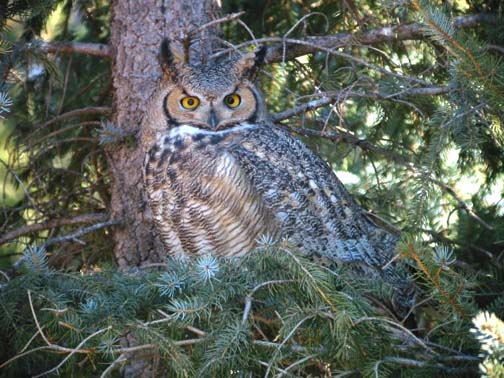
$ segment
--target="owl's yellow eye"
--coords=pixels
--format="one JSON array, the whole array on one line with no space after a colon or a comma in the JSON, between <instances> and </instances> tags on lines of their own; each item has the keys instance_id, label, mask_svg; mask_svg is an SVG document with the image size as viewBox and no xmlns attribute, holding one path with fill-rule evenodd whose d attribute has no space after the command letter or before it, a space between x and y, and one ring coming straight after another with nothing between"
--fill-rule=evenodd
<instances>
[{"instance_id":1,"label":"owl's yellow eye","mask_svg":"<svg viewBox=\"0 0 504 378\"><path fill-rule=\"evenodd\" d=\"M192 110L196 109L199 105L200 101L197 97L191 96L187 96L183 98L180 101L181 106L185 109Z\"/></svg>"},{"instance_id":2,"label":"owl's yellow eye","mask_svg":"<svg viewBox=\"0 0 504 378\"><path fill-rule=\"evenodd\" d=\"M234 93L234 94L227 95L224 99L225 104L229 107L231 108L235 108L240 105L241 101L241 97L238 94Z\"/></svg>"}]
</instances>

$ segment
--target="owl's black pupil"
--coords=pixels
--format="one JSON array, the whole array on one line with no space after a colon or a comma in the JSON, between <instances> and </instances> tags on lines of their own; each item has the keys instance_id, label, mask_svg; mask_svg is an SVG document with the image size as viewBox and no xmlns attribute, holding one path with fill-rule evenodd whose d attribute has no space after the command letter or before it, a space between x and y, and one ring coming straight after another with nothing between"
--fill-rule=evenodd
<instances>
[{"instance_id":1,"label":"owl's black pupil","mask_svg":"<svg viewBox=\"0 0 504 378\"><path fill-rule=\"evenodd\" d=\"M228 97L227 99L227 103L229 104L233 104L235 101L233 97Z\"/></svg>"},{"instance_id":2,"label":"owl's black pupil","mask_svg":"<svg viewBox=\"0 0 504 378\"><path fill-rule=\"evenodd\" d=\"M194 99L191 98L187 100L188 105L190 106L194 105L195 102Z\"/></svg>"}]
</instances>

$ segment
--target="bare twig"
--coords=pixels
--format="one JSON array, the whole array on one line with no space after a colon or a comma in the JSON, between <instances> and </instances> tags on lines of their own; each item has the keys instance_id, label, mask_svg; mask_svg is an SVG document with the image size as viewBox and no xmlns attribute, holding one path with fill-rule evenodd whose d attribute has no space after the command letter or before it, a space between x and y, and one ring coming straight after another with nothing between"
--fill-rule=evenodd
<instances>
[{"instance_id":1,"label":"bare twig","mask_svg":"<svg viewBox=\"0 0 504 378\"><path fill-rule=\"evenodd\" d=\"M120 348L114 349L113 348L112 353L117 354L131 353L143 350L156 348L158 346L155 344L142 344L144 345L139 345L131 347Z\"/></svg>"},{"instance_id":2,"label":"bare twig","mask_svg":"<svg viewBox=\"0 0 504 378\"><path fill-rule=\"evenodd\" d=\"M297 114L304 113L311 110L314 110L329 104L335 100L331 97L324 97L319 99L310 101L301 105L295 107L275 114L271 116L272 122L278 122L285 119L289 118Z\"/></svg>"},{"instance_id":3,"label":"bare twig","mask_svg":"<svg viewBox=\"0 0 504 378\"><path fill-rule=\"evenodd\" d=\"M42 329L43 330L46 327L44 326L43 326L39 329L41 330L37 330L34 335L30 338L23 348L19 351L19 353L23 353L29 346L38 335Z\"/></svg>"},{"instance_id":4,"label":"bare twig","mask_svg":"<svg viewBox=\"0 0 504 378\"><path fill-rule=\"evenodd\" d=\"M197 344L202 342L206 340L202 338L198 338L196 339L190 339L177 341L173 342L173 345L178 346L185 346Z\"/></svg>"},{"instance_id":5,"label":"bare twig","mask_svg":"<svg viewBox=\"0 0 504 378\"><path fill-rule=\"evenodd\" d=\"M11 363L16 360L32 353L39 352L37 351L52 350L64 353L69 353L73 351L77 353L87 354L91 352L89 350L79 349L81 350L76 350L69 348L62 347L58 345L53 345L49 346L45 346L37 347L23 353L20 353L14 356L0 365L0 369L3 368Z\"/></svg>"},{"instance_id":6,"label":"bare twig","mask_svg":"<svg viewBox=\"0 0 504 378\"><path fill-rule=\"evenodd\" d=\"M33 224L22 226L7 233L0 237L0 245L4 244L23 235L42 230L56 228L58 227L85 223L102 222L108 219L108 214L104 213L93 213L89 214L84 214L69 218L52 219L46 222Z\"/></svg>"},{"instance_id":7,"label":"bare twig","mask_svg":"<svg viewBox=\"0 0 504 378\"><path fill-rule=\"evenodd\" d=\"M218 19L213 20L207 23L188 33L188 38L190 38L198 34L204 30L215 25L222 23L228 22L236 19L240 17L244 14L245 14L245 11L241 11L239 12L230 14L225 16Z\"/></svg>"},{"instance_id":8,"label":"bare twig","mask_svg":"<svg viewBox=\"0 0 504 378\"><path fill-rule=\"evenodd\" d=\"M28 295L29 303L32 314L33 317L37 328L41 336L48 346L50 346L52 345L48 340L43 332L41 328L34 310L31 294L30 290L27 291Z\"/></svg>"},{"instance_id":9,"label":"bare twig","mask_svg":"<svg viewBox=\"0 0 504 378\"><path fill-rule=\"evenodd\" d=\"M289 374L288 372L278 367L273 367L274 369L279 371L280 372L284 374ZM257 362L261 365L265 367L269 367L269 364L263 361L259 360Z\"/></svg>"},{"instance_id":10,"label":"bare twig","mask_svg":"<svg viewBox=\"0 0 504 378\"><path fill-rule=\"evenodd\" d=\"M74 124L71 124L65 127L58 128L58 129L42 137L36 139L32 141L30 141L30 147L33 147L47 140L52 138L57 135L64 133L74 128L92 126L97 127L101 125L101 122L97 121L88 121L86 122L82 122Z\"/></svg>"},{"instance_id":11,"label":"bare twig","mask_svg":"<svg viewBox=\"0 0 504 378\"><path fill-rule=\"evenodd\" d=\"M158 347L158 345L154 344L142 344L144 345L140 345L131 347L112 349L112 353L116 354L123 353L131 353L143 350L150 349L154 349ZM196 339L190 339L175 341L173 341L173 345L178 346L184 346L197 344L202 342L206 340L202 338L198 338Z\"/></svg>"},{"instance_id":12,"label":"bare twig","mask_svg":"<svg viewBox=\"0 0 504 378\"><path fill-rule=\"evenodd\" d=\"M305 362L310 360L310 359L314 358L319 354L311 354L291 364L283 370L285 371L278 375L278 378L280 378L284 375L291 369Z\"/></svg>"},{"instance_id":13,"label":"bare twig","mask_svg":"<svg viewBox=\"0 0 504 378\"><path fill-rule=\"evenodd\" d=\"M51 369L35 376L32 378L36 378L44 376L56 371L67 362L69 358L74 354L88 341L92 338L111 329L112 329L112 325L107 327L99 330L95 332L88 336L77 345L77 347L72 350L58 365Z\"/></svg>"},{"instance_id":14,"label":"bare twig","mask_svg":"<svg viewBox=\"0 0 504 378\"><path fill-rule=\"evenodd\" d=\"M309 137L319 137L335 141L344 141L360 148L383 155L388 159L404 166L411 170L414 168L413 164L400 155L392 153L392 152L384 148L374 145L365 139L361 139L347 132L325 132L304 128L292 127L288 125L280 124L282 128L283 128L290 132Z\"/></svg>"},{"instance_id":15,"label":"bare twig","mask_svg":"<svg viewBox=\"0 0 504 378\"><path fill-rule=\"evenodd\" d=\"M463 200L459 198L454 189L450 187L441 181L433 178L429 178L429 181L439 186L453 198L457 203L458 207L466 211L469 216L470 217L479 223L488 230L493 230L493 226L492 226L482 219L471 209L468 206Z\"/></svg>"},{"instance_id":16,"label":"bare twig","mask_svg":"<svg viewBox=\"0 0 504 378\"><path fill-rule=\"evenodd\" d=\"M48 53L84 54L97 56L99 57L110 58L110 50L108 46L109 45L96 43L74 42L44 42L40 47L41 50Z\"/></svg>"},{"instance_id":17,"label":"bare twig","mask_svg":"<svg viewBox=\"0 0 504 378\"><path fill-rule=\"evenodd\" d=\"M191 332L195 333L198 337L205 337L207 334L208 333L204 331L192 326L188 325L185 328Z\"/></svg>"},{"instance_id":18,"label":"bare twig","mask_svg":"<svg viewBox=\"0 0 504 378\"><path fill-rule=\"evenodd\" d=\"M309 315L299 321L292 329L289 333L284 339L278 346L277 350L276 350L274 355L276 355L281 350L284 345L286 345L287 341L291 339L299 327L306 321L314 317L314 315ZM264 377L268 377L274 361L274 357L273 357L270 362L266 371L264 375Z\"/></svg>"},{"instance_id":19,"label":"bare twig","mask_svg":"<svg viewBox=\"0 0 504 378\"><path fill-rule=\"evenodd\" d=\"M367 321L374 321L383 322L389 324L394 327L404 332L410 339L415 340L416 343L421 346L427 351L431 353L435 352L429 347L420 339L416 336L408 329L401 324L392 320L386 318L370 317L363 317L354 321L354 325L358 325L360 323Z\"/></svg>"},{"instance_id":20,"label":"bare twig","mask_svg":"<svg viewBox=\"0 0 504 378\"><path fill-rule=\"evenodd\" d=\"M57 113L58 115L61 114L65 100L68 84L69 77L72 65L73 58L71 55L68 61L65 75L63 87L63 91L59 102Z\"/></svg>"},{"instance_id":21,"label":"bare twig","mask_svg":"<svg viewBox=\"0 0 504 378\"><path fill-rule=\"evenodd\" d=\"M35 210L36 210L41 213L43 212L38 208L38 207L35 201L31 196L29 191L27 187L21 179L16 173L14 169L6 162L2 159L0 159L0 162L14 178L18 183L22 189L26 197ZM2 244L1 241L3 237L1 238L0 239L0 245ZM7 181L4 181L4 186L6 182ZM4 194L5 196L5 191Z\"/></svg>"},{"instance_id":22,"label":"bare twig","mask_svg":"<svg viewBox=\"0 0 504 378\"><path fill-rule=\"evenodd\" d=\"M48 246L53 244L71 240L76 241L79 237L91 232L107 227L119 224L123 222L119 220L109 220L109 221L98 223L91 226L80 229L75 232L70 234L52 238L47 240L43 245Z\"/></svg>"},{"instance_id":23,"label":"bare twig","mask_svg":"<svg viewBox=\"0 0 504 378\"><path fill-rule=\"evenodd\" d=\"M502 47L497 45L491 44L489 44L485 47L489 50L492 50L497 51L502 54L504 54L504 47Z\"/></svg>"},{"instance_id":24,"label":"bare twig","mask_svg":"<svg viewBox=\"0 0 504 378\"><path fill-rule=\"evenodd\" d=\"M294 352L304 353L308 351L312 351L316 352L321 353L324 351L322 348L308 348L300 345L294 344L290 344L288 345L272 342L260 340L252 340L252 344L259 346L270 348L278 349L282 349L285 348L290 350Z\"/></svg>"},{"instance_id":25,"label":"bare twig","mask_svg":"<svg viewBox=\"0 0 504 378\"><path fill-rule=\"evenodd\" d=\"M272 281L267 281L260 284L253 288L249 294L245 297L245 305L243 314L242 319L242 325L245 325L249 315L251 308L254 293L262 287L276 284L289 283L294 282L294 280L270 280Z\"/></svg>"},{"instance_id":26,"label":"bare twig","mask_svg":"<svg viewBox=\"0 0 504 378\"><path fill-rule=\"evenodd\" d=\"M410 359L406 358L396 357L385 357L382 361L384 362L397 364L403 366L419 368L430 367L436 368L447 372L460 374L465 373L477 373L477 367L457 368L451 367L438 363L429 362Z\"/></svg>"},{"instance_id":27,"label":"bare twig","mask_svg":"<svg viewBox=\"0 0 504 378\"><path fill-rule=\"evenodd\" d=\"M70 111L57 116L46 122L36 127L39 130L47 127L55 123L69 119L74 117L89 116L96 116L105 115L111 113L112 109L109 107L87 107Z\"/></svg>"},{"instance_id":28,"label":"bare twig","mask_svg":"<svg viewBox=\"0 0 504 378\"><path fill-rule=\"evenodd\" d=\"M121 354L118 358L113 361L103 372L100 376L100 378L104 378L115 369L117 365L124 363L126 360L127 362L127 356L126 358L125 354Z\"/></svg>"},{"instance_id":29,"label":"bare twig","mask_svg":"<svg viewBox=\"0 0 504 378\"><path fill-rule=\"evenodd\" d=\"M5 281L10 281L10 277L4 272L1 270L0 271L0 275L1 275L7 280Z\"/></svg>"}]
</instances>

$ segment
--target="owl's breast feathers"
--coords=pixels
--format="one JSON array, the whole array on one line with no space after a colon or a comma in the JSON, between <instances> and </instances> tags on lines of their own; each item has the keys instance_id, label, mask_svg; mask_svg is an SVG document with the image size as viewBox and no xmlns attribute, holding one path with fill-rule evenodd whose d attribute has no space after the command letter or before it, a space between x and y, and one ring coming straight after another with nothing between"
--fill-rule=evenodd
<instances>
[{"instance_id":1,"label":"owl's breast feathers","mask_svg":"<svg viewBox=\"0 0 504 378\"><path fill-rule=\"evenodd\" d=\"M160 136L145 160L145 186L149 202L163 242L171 254L181 256L192 254L213 253L220 256L236 256L245 254L254 248L260 236L266 234L275 238L286 238L305 254L329 263L347 263L368 277L381 277L402 287L407 286L407 279L395 264L391 264L397 238L371 222L324 161L298 140L272 124L266 122L261 124L243 125L217 132L211 132L188 126L179 126Z\"/></svg>"},{"instance_id":2,"label":"owl's breast feathers","mask_svg":"<svg viewBox=\"0 0 504 378\"><path fill-rule=\"evenodd\" d=\"M229 146L240 132L227 131L211 132L188 126L180 126L160 137L145 159L145 185L151 209L163 242L170 253L182 257L188 254L198 254L213 253L220 256L236 256L245 254L253 248L257 239L264 233L277 234L279 229L273 212L268 208L253 184L246 170L229 150Z\"/></svg>"}]
</instances>

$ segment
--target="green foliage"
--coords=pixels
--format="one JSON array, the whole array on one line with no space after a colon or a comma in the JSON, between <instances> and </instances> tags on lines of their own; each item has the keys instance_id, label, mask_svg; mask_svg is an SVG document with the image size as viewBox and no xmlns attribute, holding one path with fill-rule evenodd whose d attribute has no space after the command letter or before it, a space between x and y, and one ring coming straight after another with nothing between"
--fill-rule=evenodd
<instances>
[{"instance_id":1,"label":"green foliage","mask_svg":"<svg viewBox=\"0 0 504 378\"><path fill-rule=\"evenodd\" d=\"M158 360L157 368L161 375L184 377L208 377L236 375L245 377L286 375L291 376L330 376L345 373L355 376L391 376L414 377L475 372L480 359L470 356L478 351L476 340L467 337L474 308L465 298L471 293L465 288L453 291L464 279L452 270L453 258L445 251L419 251L412 247L413 261L421 262L428 274L419 269L419 277L438 312L435 317L427 318L430 328L414 335L399 321L371 305L381 294L374 283L357 285L353 274L325 269L290 251L286 245L264 247L241 260L219 260L209 256L187 262L169 260L162 270L120 273L109 270L90 272L86 274L67 274L52 270L32 269L35 261L44 260L43 250L26 256L28 271L0 287L0 335L5 342L0 349L3 376L38 375L61 364L58 370L62 376L94 376L103 371L129 350L119 341L126 336L135 340L135 348L147 354L144 358ZM429 278L432 273L449 293L449 299L439 294L435 283ZM418 253L430 253L432 258L420 259ZM463 315L456 306L465 307Z\"/></svg>"},{"instance_id":2,"label":"green foliage","mask_svg":"<svg viewBox=\"0 0 504 378\"><path fill-rule=\"evenodd\" d=\"M481 349L485 357L484 361L480 365L480 369L483 374L483 377L494 378L504 377L504 322L494 315L487 312L481 312L472 320L475 326L472 330L476 335L481 345Z\"/></svg>"},{"instance_id":3,"label":"green foliage","mask_svg":"<svg viewBox=\"0 0 504 378\"><path fill-rule=\"evenodd\" d=\"M103 151L97 131L102 113L82 112L77 116L53 122L46 122L68 112L83 108L105 107L110 104L110 68L108 62L98 58L84 55L75 57L58 54L46 54L45 41L71 40L85 42L107 42L109 25L108 3L104 1L46 1L33 2L19 1L7 1L8 12L2 14L0 33L1 56L0 65L0 100L1 144L0 157L1 203L0 222L2 226L1 234L10 229L33 223L45 222L55 218L70 217L81 214L102 212L107 206L109 198L108 179ZM89 240L94 247L84 251L84 257L91 264L100 259L104 249L111 250L111 242L101 233L83 237L85 242ZM29 243L52 235L45 230L37 235L33 233L21 242ZM3 249L9 257L23 249L22 245L11 245ZM0 267L8 267L11 263L10 257L6 258L0 255ZM53 25L53 29L41 28L46 23ZM62 227L59 232L68 233L69 227ZM73 266L74 262L65 258L67 266ZM44 33L45 42L39 38Z\"/></svg>"}]
</instances>

